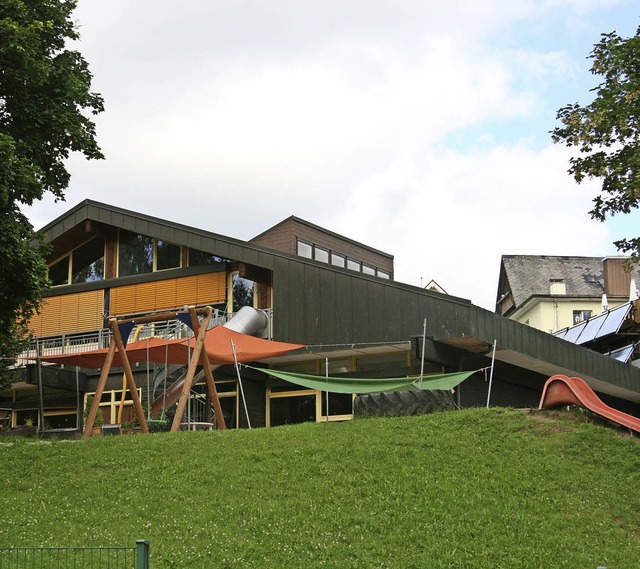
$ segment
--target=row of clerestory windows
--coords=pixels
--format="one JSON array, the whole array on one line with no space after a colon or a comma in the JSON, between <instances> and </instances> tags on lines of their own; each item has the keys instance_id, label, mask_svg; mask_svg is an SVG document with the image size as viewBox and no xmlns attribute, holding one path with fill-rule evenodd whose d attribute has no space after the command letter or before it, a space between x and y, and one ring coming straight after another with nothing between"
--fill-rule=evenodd
<instances>
[{"instance_id":1,"label":"row of clerestory windows","mask_svg":"<svg viewBox=\"0 0 640 569\"><path fill-rule=\"evenodd\" d=\"M318 245L299 239L297 241L297 254L302 257L312 259L338 267L347 269L387 279L391 278L390 273L364 262L349 257L340 253Z\"/></svg>"}]
</instances>

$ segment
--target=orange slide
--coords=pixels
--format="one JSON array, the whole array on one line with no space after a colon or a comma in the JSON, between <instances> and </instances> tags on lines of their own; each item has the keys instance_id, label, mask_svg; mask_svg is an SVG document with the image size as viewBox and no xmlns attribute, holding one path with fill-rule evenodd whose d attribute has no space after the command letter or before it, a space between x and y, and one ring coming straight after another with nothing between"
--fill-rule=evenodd
<instances>
[{"instance_id":1,"label":"orange slide","mask_svg":"<svg viewBox=\"0 0 640 569\"><path fill-rule=\"evenodd\" d=\"M565 405L575 405L589 410L607 419L640 433L640 419L612 408L604 403L600 399L584 380L576 377L569 377L562 375L554 375L546 381L539 406L539 409L555 407Z\"/></svg>"}]
</instances>

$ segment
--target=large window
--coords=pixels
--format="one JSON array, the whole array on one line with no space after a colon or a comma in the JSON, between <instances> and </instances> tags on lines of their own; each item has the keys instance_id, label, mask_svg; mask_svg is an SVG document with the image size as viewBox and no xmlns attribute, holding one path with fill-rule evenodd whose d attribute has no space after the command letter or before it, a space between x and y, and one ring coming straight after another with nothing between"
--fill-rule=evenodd
<instances>
[{"instance_id":1,"label":"large window","mask_svg":"<svg viewBox=\"0 0 640 569\"><path fill-rule=\"evenodd\" d=\"M156 243L156 271L180 267L181 255L181 251L180 246L159 240Z\"/></svg>"},{"instance_id":2,"label":"large window","mask_svg":"<svg viewBox=\"0 0 640 569\"><path fill-rule=\"evenodd\" d=\"M127 389L125 392L124 403L122 400L122 390L112 390L103 392L99 407L103 415L104 424L118 424L119 407L123 404L122 423L133 421L135 414L135 410L133 406L133 400L131 396L131 392ZM84 404L85 412L89 409L87 401L88 397L95 395L95 392L85 394ZM138 399L142 399L142 388L137 388Z\"/></svg>"},{"instance_id":3,"label":"large window","mask_svg":"<svg viewBox=\"0 0 640 569\"><path fill-rule=\"evenodd\" d=\"M49 429L66 428L77 428L77 415L74 409L70 408L66 409L44 410L44 426L41 427L39 419L39 411L35 408L24 409L13 412L13 427L28 426L35 426L39 428Z\"/></svg>"},{"instance_id":4,"label":"large window","mask_svg":"<svg viewBox=\"0 0 640 569\"><path fill-rule=\"evenodd\" d=\"M119 266L119 276L125 276L149 273L155 271L177 268L181 267L181 246L126 231L121 229L119 240L118 260Z\"/></svg>"},{"instance_id":5,"label":"large window","mask_svg":"<svg viewBox=\"0 0 640 569\"><path fill-rule=\"evenodd\" d=\"M269 427L306 422L338 421L349 420L353 418L353 402L354 396L350 394L335 394L316 390L300 388L296 386L282 386L267 389L267 426ZM327 404L329 411L327 415Z\"/></svg>"},{"instance_id":6,"label":"large window","mask_svg":"<svg viewBox=\"0 0 640 569\"><path fill-rule=\"evenodd\" d=\"M119 239L118 261L119 263L119 276L125 276L148 273L153 271L153 258L154 244L152 238L127 231L121 229Z\"/></svg>"},{"instance_id":7,"label":"large window","mask_svg":"<svg viewBox=\"0 0 640 569\"><path fill-rule=\"evenodd\" d=\"M49 267L48 271L48 275L51 282L52 286L66 285L69 284L69 267L70 257L67 255Z\"/></svg>"},{"instance_id":8,"label":"large window","mask_svg":"<svg viewBox=\"0 0 640 569\"><path fill-rule=\"evenodd\" d=\"M104 279L104 258L105 244L103 238L94 238L77 249L72 252L72 283L91 282Z\"/></svg>"},{"instance_id":9,"label":"large window","mask_svg":"<svg viewBox=\"0 0 640 569\"><path fill-rule=\"evenodd\" d=\"M245 306L253 306L255 282L254 282L239 276L239 274L233 274L232 282L233 312L237 312L241 308Z\"/></svg>"},{"instance_id":10,"label":"large window","mask_svg":"<svg viewBox=\"0 0 640 569\"><path fill-rule=\"evenodd\" d=\"M294 424L315 421L317 413L317 391L305 389L294 389L281 392L273 392L269 391L267 400L268 410L268 426L278 426L288 424Z\"/></svg>"},{"instance_id":11,"label":"large window","mask_svg":"<svg viewBox=\"0 0 640 569\"><path fill-rule=\"evenodd\" d=\"M189 266L206 266L215 265L221 263L222 259L220 257L198 250L189 248L188 253L188 260Z\"/></svg>"},{"instance_id":12,"label":"large window","mask_svg":"<svg viewBox=\"0 0 640 569\"><path fill-rule=\"evenodd\" d=\"M51 280L52 286L56 286L96 281L104 279L104 260L105 242L104 238L96 237L85 243L51 265L48 270L49 278Z\"/></svg>"}]
</instances>

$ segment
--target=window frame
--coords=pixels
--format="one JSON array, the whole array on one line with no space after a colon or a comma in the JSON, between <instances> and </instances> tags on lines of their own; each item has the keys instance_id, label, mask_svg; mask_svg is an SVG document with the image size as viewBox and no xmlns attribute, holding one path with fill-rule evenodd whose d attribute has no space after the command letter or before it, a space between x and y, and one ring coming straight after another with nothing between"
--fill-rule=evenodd
<instances>
[{"instance_id":1,"label":"window frame","mask_svg":"<svg viewBox=\"0 0 640 569\"><path fill-rule=\"evenodd\" d=\"M297 256L307 259L314 260L314 244L303 239L297 238L296 252ZM309 255L301 254L301 245L309 248Z\"/></svg>"},{"instance_id":2,"label":"window frame","mask_svg":"<svg viewBox=\"0 0 640 569\"><path fill-rule=\"evenodd\" d=\"M153 238L153 242L154 246L153 251L153 272L160 272L168 270L177 269L182 268L182 246L165 240ZM159 253L158 244L162 243L169 246L178 247L178 265L164 268L158 268Z\"/></svg>"},{"instance_id":3,"label":"window frame","mask_svg":"<svg viewBox=\"0 0 640 569\"><path fill-rule=\"evenodd\" d=\"M65 259L67 263L67 277L65 282L55 284L51 284L52 288L64 286L68 286L74 284L82 284L88 282L95 282L104 280L105 268L106 263L105 259L107 246L105 238L98 235L91 237L79 245L63 255L54 260L53 262L47 265L47 276L49 279L50 269ZM102 256L103 264L103 274L102 278L91 281L82 281L77 283L73 281L74 271L74 253L95 239L103 239L103 252Z\"/></svg>"},{"instance_id":4,"label":"window frame","mask_svg":"<svg viewBox=\"0 0 640 569\"><path fill-rule=\"evenodd\" d=\"M330 265L335 267L342 268L346 268L346 261L347 259L345 255L342 255L331 250L330 255ZM335 258L341 261L341 264L335 262Z\"/></svg>"},{"instance_id":5,"label":"window frame","mask_svg":"<svg viewBox=\"0 0 640 569\"><path fill-rule=\"evenodd\" d=\"M362 264L361 262L361 272L364 274L371 276L376 276L376 268L373 266L363 262Z\"/></svg>"},{"instance_id":6,"label":"window frame","mask_svg":"<svg viewBox=\"0 0 640 569\"><path fill-rule=\"evenodd\" d=\"M313 249L313 259L317 261L322 263L329 264L331 253L329 249L314 244ZM326 258L319 258L319 255L324 257Z\"/></svg>"},{"instance_id":7,"label":"window frame","mask_svg":"<svg viewBox=\"0 0 640 569\"><path fill-rule=\"evenodd\" d=\"M117 252L117 269L116 273L118 278L151 274L153 273L179 269L183 268L183 246L166 240L152 237L139 233L123 229L118 229L117 244L116 248ZM151 270L146 272L140 272L124 275L121 274L121 261L122 233L123 231L130 234L151 240ZM168 245L173 246L178 248L178 265L164 268L158 268L158 242Z\"/></svg>"}]
</instances>

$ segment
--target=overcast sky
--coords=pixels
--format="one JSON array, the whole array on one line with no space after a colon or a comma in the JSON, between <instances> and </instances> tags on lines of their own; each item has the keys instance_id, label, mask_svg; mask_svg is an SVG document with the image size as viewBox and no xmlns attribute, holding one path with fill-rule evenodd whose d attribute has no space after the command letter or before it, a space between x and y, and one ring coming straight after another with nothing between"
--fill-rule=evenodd
<instances>
[{"instance_id":1,"label":"overcast sky","mask_svg":"<svg viewBox=\"0 0 640 569\"><path fill-rule=\"evenodd\" d=\"M624 37L633 36L640 22L638 0L447 0L298 1L289 0L210 2L203 0L80 0L75 14L83 38L78 45L94 75L94 89L105 97L106 111L97 118L98 138L107 160L96 162L73 157L69 162L72 179L65 204L48 199L26 211L37 228L87 198L247 240L292 214L394 255L396 280L416 285L435 279L445 290L493 311L501 254L614 255L613 239L637 234L638 217L599 224L587 215L598 184L576 185L567 174L569 153L549 140L557 109L572 101L589 102L589 89L595 86L586 57L601 33L615 30Z\"/></svg>"}]
</instances>

